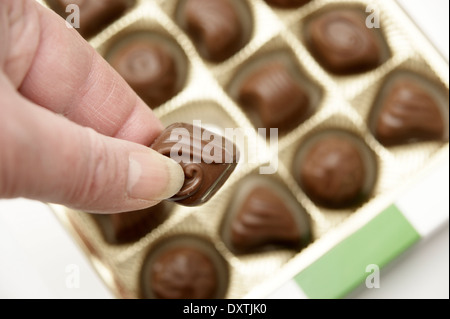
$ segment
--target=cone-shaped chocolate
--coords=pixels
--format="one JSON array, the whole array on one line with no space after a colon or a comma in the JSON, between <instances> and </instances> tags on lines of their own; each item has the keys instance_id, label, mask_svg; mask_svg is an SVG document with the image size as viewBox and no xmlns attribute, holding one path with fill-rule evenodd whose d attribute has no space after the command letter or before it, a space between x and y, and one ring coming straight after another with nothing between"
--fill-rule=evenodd
<instances>
[{"instance_id":1,"label":"cone-shaped chocolate","mask_svg":"<svg viewBox=\"0 0 450 319\"><path fill-rule=\"evenodd\" d=\"M310 220L304 209L286 188L275 179L258 176L249 176L238 185L222 225L222 236L229 249L238 254L244 254L276 249L285 248L296 250L300 250L311 241Z\"/></svg>"},{"instance_id":2,"label":"cone-shaped chocolate","mask_svg":"<svg viewBox=\"0 0 450 319\"><path fill-rule=\"evenodd\" d=\"M388 146L403 144L416 141L439 140L443 139L444 131L444 123L440 109L436 101L423 87L411 80L403 79L394 84L382 104L376 120L375 129L375 136L383 145Z\"/></svg>"},{"instance_id":3,"label":"cone-shaped chocolate","mask_svg":"<svg viewBox=\"0 0 450 319\"><path fill-rule=\"evenodd\" d=\"M247 251L259 248L268 244L278 244L292 246L298 246L300 242L300 232L292 214L297 214L297 212L293 212L276 193L269 189L264 187L256 187L248 196L242 205L231 225L231 242L235 249L239 251Z\"/></svg>"}]
</instances>

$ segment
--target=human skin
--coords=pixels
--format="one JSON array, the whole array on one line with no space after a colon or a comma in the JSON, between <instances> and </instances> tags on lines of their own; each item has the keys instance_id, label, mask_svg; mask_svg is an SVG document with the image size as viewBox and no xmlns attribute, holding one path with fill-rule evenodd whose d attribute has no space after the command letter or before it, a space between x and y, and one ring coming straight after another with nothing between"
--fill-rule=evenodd
<instances>
[{"instance_id":1,"label":"human skin","mask_svg":"<svg viewBox=\"0 0 450 319\"><path fill-rule=\"evenodd\" d=\"M151 110L93 48L73 29L67 27L65 21L50 10L31 0L0 0L0 198L22 197L60 204L87 212L102 213L113 213L140 209L151 206L177 193L184 181L183 171L179 165L147 147L161 133L163 126Z\"/></svg>"}]
</instances>

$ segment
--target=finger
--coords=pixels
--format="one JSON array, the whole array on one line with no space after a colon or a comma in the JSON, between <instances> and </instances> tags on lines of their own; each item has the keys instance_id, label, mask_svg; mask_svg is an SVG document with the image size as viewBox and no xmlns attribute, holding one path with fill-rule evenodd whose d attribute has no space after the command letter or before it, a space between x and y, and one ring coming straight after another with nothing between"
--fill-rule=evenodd
<instances>
[{"instance_id":1,"label":"finger","mask_svg":"<svg viewBox=\"0 0 450 319\"><path fill-rule=\"evenodd\" d=\"M162 125L149 108L128 85L86 41L73 29L67 28L64 20L50 10L33 1L27 0L6 0L6 6L10 5L9 24L9 48L4 68L16 88L27 98L33 102L84 126L90 127L103 134L149 145L162 130Z\"/></svg>"},{"instance_id":2,"label":"finger","mask_svg":"<svg viewBox=\"0 0 450 319\"><path fill-rule=\"evenodd\" d=\"M184 173L180 166L170 159L142 145L102 135L89 128L82 127L43 108L38 107L20 96L13 88L9 89L0 82L0 106L1 110L0 125L0 197L8 198L17 197L25 197L42 201L62 204L73 208L89 212L113 213L140 209L151 206L163 199L170 197L179 191L184 181Z\"/></svg>"}]
</instances>

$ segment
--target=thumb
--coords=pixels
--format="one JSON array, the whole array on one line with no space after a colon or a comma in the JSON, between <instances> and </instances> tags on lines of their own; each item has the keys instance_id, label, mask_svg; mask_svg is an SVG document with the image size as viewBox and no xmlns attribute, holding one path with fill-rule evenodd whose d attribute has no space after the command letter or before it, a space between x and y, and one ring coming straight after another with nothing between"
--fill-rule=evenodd
<instances>
[{"instance_id":1,"label":"thumb","mask_svg":"<svg viewBox=\"0 0 450 319\"><path fill-rule=\"evenodd\" d=\"M160 201L177 193L184 181L184 174L182 168L172 160L142 145L101 135L90 128L82 127L48 110L35 105L12 90L6 93L0 91L0 107L2 116L0 118L0 198L24 197L54 203L62 204L72 208L89 212L104 213L113 213L140 209L154 205Z\"/></svg>"}]
</instances>

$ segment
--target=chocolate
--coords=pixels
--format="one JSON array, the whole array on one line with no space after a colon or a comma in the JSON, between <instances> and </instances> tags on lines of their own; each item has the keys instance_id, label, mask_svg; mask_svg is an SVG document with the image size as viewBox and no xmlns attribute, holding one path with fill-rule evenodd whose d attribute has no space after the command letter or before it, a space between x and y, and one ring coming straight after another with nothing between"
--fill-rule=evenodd
<instances>
[{"instance_id":1,"label":"chocolate","mask_svg":"<svg viewBox=\"0 0 450 319\"><path fill-rule=\"evenodd\" d=\"M92 214L92 216L97 223L106 242L114 245L131 243L140 239L163 223L170 215L170 204L164 202L152 207L145 209L136 211L113 214Z\"/></svg>"},{"instance_id":2,"label":"chocolate","mask_svg":"<svg viewBox=\"0 0 450 319\"><path fill-rule=\"evenodd\" d=\"M219 135L199 127L184 123L175 123L166 128L150 147L162 154L171 158L179 163L183 168L185 175L185 181L180 191L169 200L185 206L194 206L199 205L207 201L221 188L235 168L237 164L239 156L236 146L230 141Z\"/></svg>"},{"instance_id":3,"label":"chocolate","mask_svg":"<svg viewBox=\"0 0 450 319\"><path fill-rule=\"evenodd\" d=\"M178 235L163 240L152 247L145 259L141 271L141 295L143 298L160 299L211 299L224 298L228 288L229 274L228 264L215 248L210 241L205 238L189 235Z\"/></svg>"},{"instance_id":4,"label":"chocolate","mask_svg":"<svg viewBox=\"0 0 450 319\"><path fill-rule=\"evenodd\" d=\"M265 0L266 3L273 6L283 8L297 8L311 1L312 0Z\"/></svg>"},{"instance_id":5,"label":"chocolate","mask_svg":"<svg viewBox=\"0 0 450 319\"><path fill-rule=\"evenodd\" d=\"M302 206L276 181L268 178L252 177L244 181L237 189L227 213L228 217L222 229L224 240L234 253L250 253L259 251L286 248L300 250L310 241L310 231L309 220Z\"/></svg>"},{"instance_id":6,"label":"chocolate","mask_svg":"<svg viewBox=\"0 0 450 319\"><path fill-rule=\"evenodd\" d=\"M252 73L243 81L238 94L238 102L250 117L255 127L272 128L278 128L280 135L294 128L304 121L309 109L309 96L291 73L287 66L283 63L277 61L273 61L262 65Z\"/></svg>"},{"instance_id":7,"label":"chocolate","mask_svg":"<svg viewBox=\"0 0 450 319\"><path fill-rule=\"evenodd\" d=\"M182 27L192 39L200 55L205 59L212 62L221 62L229 58L242 48L248 40L248 36L235 4L233 0L186 0L181 7L179 16L181 20L180 23Z\"/></svg>"},{"instance_id":8,"label":"chocolate","mask_svg":"<svg viewBox=\"0 0 450 319\"><path fill-rule=\"evenodd\" d=\"M383 56L381 40L375 30L367 27L365 23L366 16L361 12L351 9L334 9L321 14L310 21L306 28L306 44L313 55L324 68L330 72L339 75L355 74L371 70L379 66L382 62Z\"/></svg>"},{"instance_id":9,"label":"chocolate","mask_svg":"<svg viewBox=\"0 0 450 319\"><path fill-rule=\"evenodd\" d=\"M116 49L111 51L111 54L107 58L108 61L145 102L152 108L154 108L167 101L180 91L178 77L182 76L178 71L175 58L173 54L168 47L164 45L162 41L155 41L148 37L142 36L135 36L129 39L124 39L122 43Z\"/></svg>"},{"instance_id":10,"label":"chocolate","mask_svg":"<svg viewBox=\"0 0 450 319\"><path fill-rule=\"evenodd\" d=\"M293 165L301 167L294 167L296 174L295 178L307 195L316 203L323 206L331 208L343 208L357 203L363 196L367 172L361 151L354 141L342 135L338 135L328 134L315 141L305 152L304 157L299 164L296 160Z\"/></svg>"},{"instance_id":11,"label":"chocolate","mask_svg":"<svg viewBox=\"0 0 450 319\"><path fill-rule=\"evenodd\" d=\"M444 140L444 122L442 113L436 100L426 89L414 80L404 78L398 80L393 84L382 103L376 121L374 134L378 141L386 146L391 146L421 141L440 140Z\"/></svg>"},{"instance_id":12,"label":"chocolate","mask_svg":"<svg viewBox=\"0 0 450 319\"><path fill-rule=\"evenodd\" d=\"M78 5L80 12L80 24L77 30L83 37L88 38L93 36L98 33L125 13L128 9L134 5L135 1L133 0L56 0L48 0L49 4L52 9L65 19L72 13L70 12L65 12L68 5L73 4Z\"/></svg>"},{"instance_id":13,"label":"chocolate","mask_svg":"<svg viewBox=\"0 0 450 319\"><path fill-rule=\"evenodd\" d=\"M162 254L154 263L151 272L153 290L156 297L162 299L210 299L214 297L218 285L217 280L218 274L210 258L203 253L191 247L176 247Z\"/></svg>"}]
</instances>

